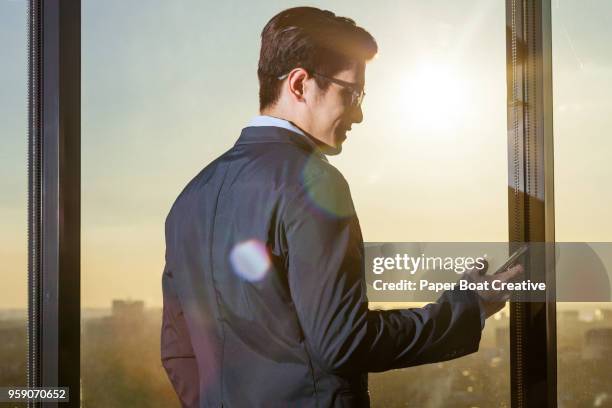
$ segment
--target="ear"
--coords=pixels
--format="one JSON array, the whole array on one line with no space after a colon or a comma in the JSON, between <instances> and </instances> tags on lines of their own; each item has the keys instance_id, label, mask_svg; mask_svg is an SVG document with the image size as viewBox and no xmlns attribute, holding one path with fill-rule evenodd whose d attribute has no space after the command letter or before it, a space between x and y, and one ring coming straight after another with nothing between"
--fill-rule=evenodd
<instances>
[{"instance_id":1,"label":"ear","mask_svg":"<svg viewBox=\"0 0 612 408\"><path fill-rule=\"evenodd\" d=\"M287 78L288 85L290 94L293 100L299 102L303 102L305 96L306 90L308 86L306 81L310 78L309 74L305 69L301 68L294 68L289 74Z\"/></svg>"}]
</instances>

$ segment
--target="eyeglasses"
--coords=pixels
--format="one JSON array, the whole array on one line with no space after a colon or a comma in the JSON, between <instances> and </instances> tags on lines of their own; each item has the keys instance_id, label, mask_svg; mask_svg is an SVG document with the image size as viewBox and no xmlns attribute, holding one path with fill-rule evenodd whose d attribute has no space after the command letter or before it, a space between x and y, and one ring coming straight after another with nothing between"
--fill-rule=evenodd
<instances>
[{"instance_id":1,"label":"eyeglasses","mask_svg":"<svg viewBox=\"0 0 612 408\"><path fill-rule=\"evenodd\" d=\"M348 82L335 78L330 77L313 71L309 71L313 76L317 76L343 87L351 91L351 100L350 105L353 107L359 107L361 104L365 96L365 91L357 84ZM289 73L287 73L277 78L282 81L288 77Z\"/></svg>"}]
</instances>

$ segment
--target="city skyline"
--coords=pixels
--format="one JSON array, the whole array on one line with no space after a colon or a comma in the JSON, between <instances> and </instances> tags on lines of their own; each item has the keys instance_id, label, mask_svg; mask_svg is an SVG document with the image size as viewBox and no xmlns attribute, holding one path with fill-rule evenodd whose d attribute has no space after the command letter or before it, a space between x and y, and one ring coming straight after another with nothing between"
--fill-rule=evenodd
<instances>
[{"instance_id":1,"label":"city skyline","mask_svg":"<svg viewBox=\"0 0 612 408\"><path fill-rule=\"evenodd\" d=\"M83 320L82 365L83 407L129 406L178 406L178 401L163 370L159 356L159 325L161 309L148 309L140 300L127 301L116 299L108 313ZM464 407L466 402L471 402L471 406L502 406L510 401L510 341L508 312L487 320L478 352L460 359L381 373L372 373L369 377L372 406L399 407L407 401L423 406ZM572 402L576 406L593 402L603 394L611 391L609 376L606 375L612 355L612 307L591 322L578 319L576 313L560 313L558 321L558 401ZM0 385L24 384L26 376L26 327L25 320L9 322L0 319L0 336L3 340L0 350L3 366L0 372ZM429 387L422 387L423 380L428 382ZM139 359L132 358L137 352Z\"/></svg>"}]
</instances>

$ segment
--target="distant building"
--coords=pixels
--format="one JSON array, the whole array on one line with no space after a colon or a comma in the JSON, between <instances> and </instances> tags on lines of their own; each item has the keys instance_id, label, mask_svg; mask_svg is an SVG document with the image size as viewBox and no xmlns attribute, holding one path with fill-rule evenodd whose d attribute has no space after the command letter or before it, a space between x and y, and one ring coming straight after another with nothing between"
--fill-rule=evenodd
<instances>
[{"instance_id":1,"label":"distant building","mask_svg":"<svg viewBox=\"0 0 612 408\"><path fill-rule=\"evenodd\" d=\"M612 360L612 327L607 327L603 328L592 328L585 332L585 343L582 354L583 358L588 360L597 359L608 359Z\"/></svg>"},{"instance_id":2,"label":"distant building","mask_svg":"<svg viewBox=\"0 0 612 408\"><path fill-rule=\"evenodd\" d=\"M0 384L7 384L25 386L26 380L26 352L27 347L26 328L25 324L14 324L9 327L0 327L0 362Z\"/></svg>"},{"instance_id":3,"label":"distant building","mask_svg":"<svg viewBox=\"0 0 612 408\"><path fill-rule=\"evenodd\" d=\"M135 321L140 320L144 317L144 301L115 300L112 300L112 318L115 319Z\"/></svg>"},{"instance_id":4,"label":"distant building","mask_svg":"<svg viewBox=\"0 0 612 408\"><path fill-rule=\"evenodd\" d=\"M612 309L600 309L599 312L599 319L605 322L612 322Z\"/></svg>"},{"instance_id":5,"label":"distant building","mask_svg":"<svg viewBox=\"0 0 612 408\"><path fill-rule=\"evenodd\" d=\"M557 313L559 322L565 324L570 324L577 323L579 320L579 312L576 310L566 310L564 311L560 311Z\"/></svg>"}]
</instances>

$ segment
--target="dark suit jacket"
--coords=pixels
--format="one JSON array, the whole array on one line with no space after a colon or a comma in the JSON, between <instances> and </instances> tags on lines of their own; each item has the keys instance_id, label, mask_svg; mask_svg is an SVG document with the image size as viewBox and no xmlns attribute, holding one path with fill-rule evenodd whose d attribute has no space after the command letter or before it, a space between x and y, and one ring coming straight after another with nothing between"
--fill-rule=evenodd
<instances>
[{"instance_id":1,"label":"dark suit jacket","mask_svg":"<svg viewBox=\"0 0 612 408\"><path fill-rule=\"evenodd\" d=\"M234 147L203 169L185 188L175 202L166 220L166 263L162 279L164 303L160 358L184 407L369 407L367 373L447 360L477 351L480 339L481 325L476 294L470 291L446 291L438 301L423 308L385 311L369 310L364 275L362 235L347 183L338 170L331 165L310 138L280 127L246 127Z\"/></svg>"}]
</instances>

